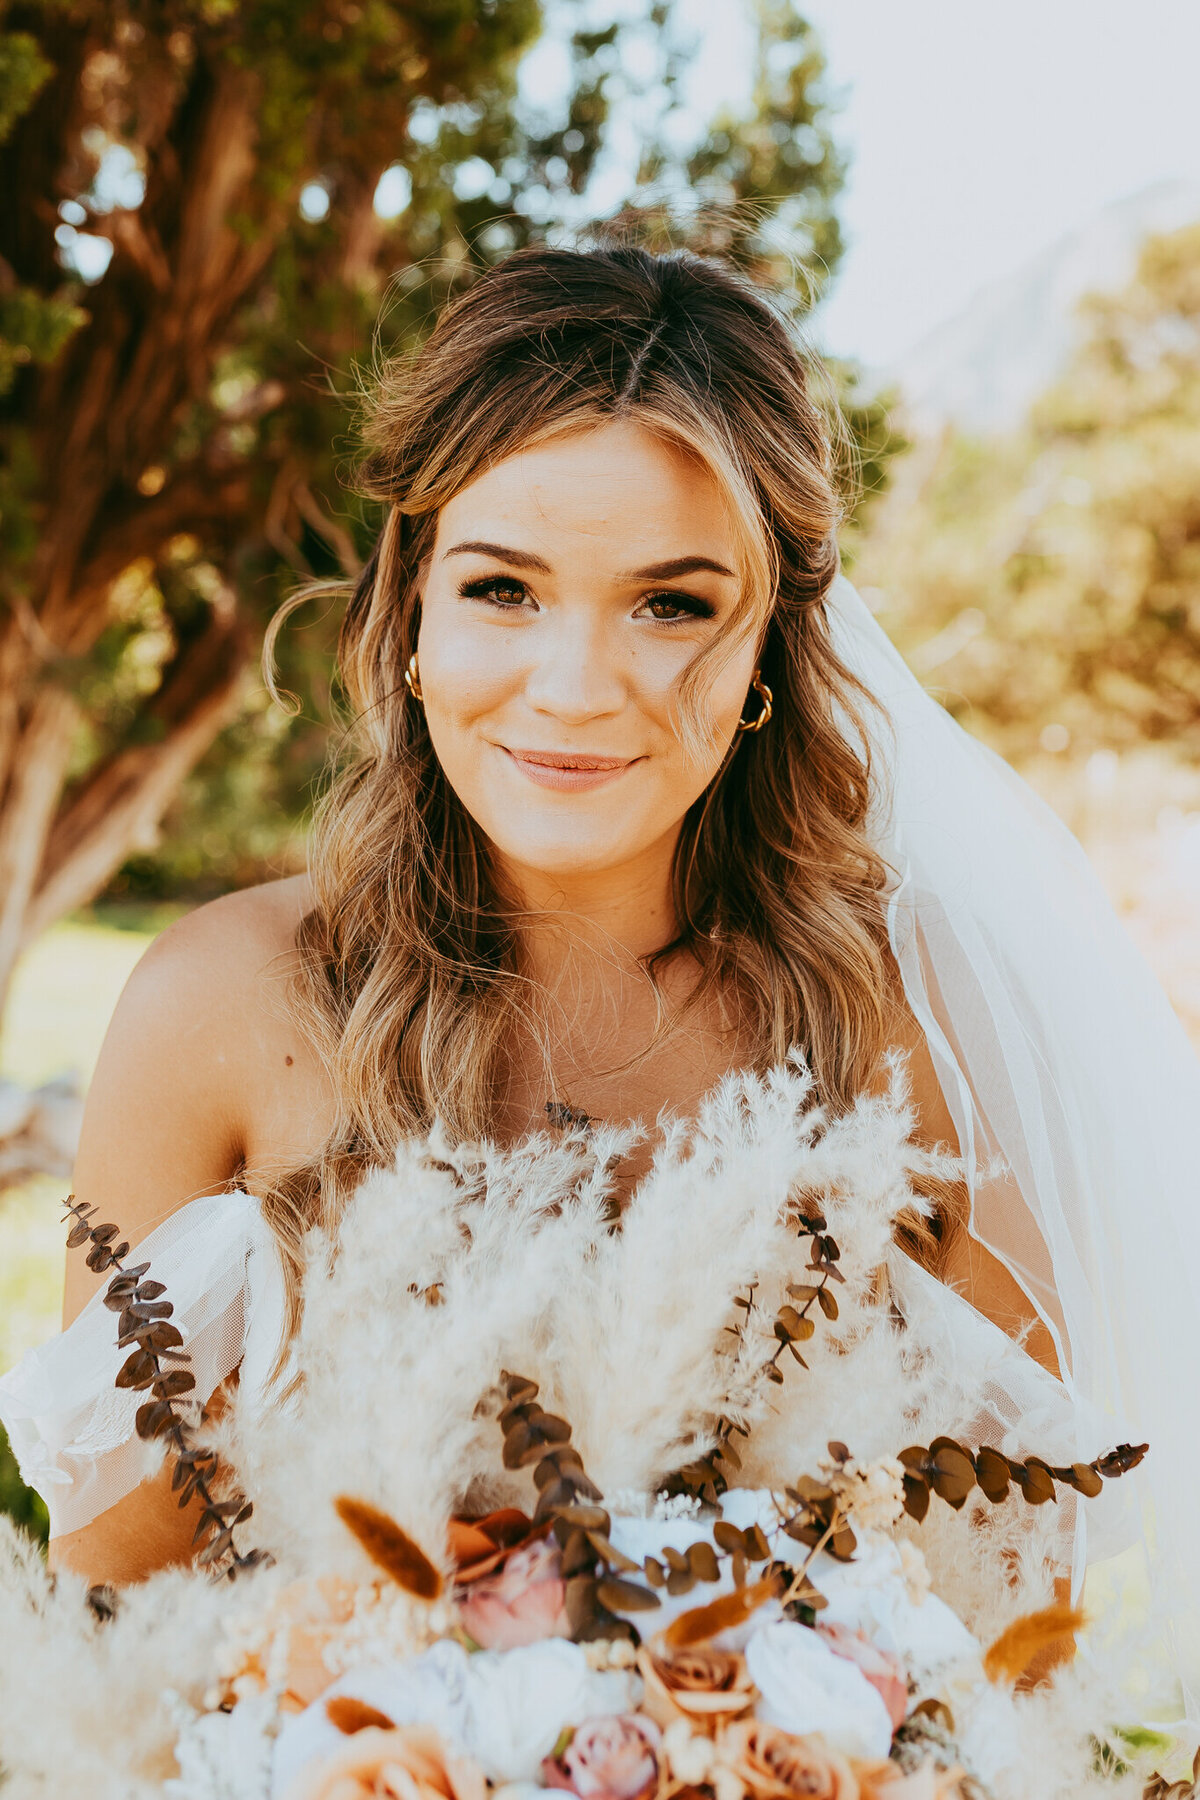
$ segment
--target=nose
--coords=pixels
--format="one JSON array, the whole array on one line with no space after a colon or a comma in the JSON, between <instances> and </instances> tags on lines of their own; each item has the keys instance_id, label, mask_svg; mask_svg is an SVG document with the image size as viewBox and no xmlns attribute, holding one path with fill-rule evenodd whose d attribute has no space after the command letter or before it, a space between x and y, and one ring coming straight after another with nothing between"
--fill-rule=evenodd
<instances>
[{"instance_id":1,"label":"nose","mask_svg":"<svg viewBox=\"0 0 1200 1800\"><path fill-rule=\"evenodd\" d=\"M573 726L619 713L626 704L628 690L627 677L612 643L613 630L582 623L577 615L563 615L538 634L535 659L528 669L524 688L526 702L533 710Z\"/></svg>"}]
</instances>

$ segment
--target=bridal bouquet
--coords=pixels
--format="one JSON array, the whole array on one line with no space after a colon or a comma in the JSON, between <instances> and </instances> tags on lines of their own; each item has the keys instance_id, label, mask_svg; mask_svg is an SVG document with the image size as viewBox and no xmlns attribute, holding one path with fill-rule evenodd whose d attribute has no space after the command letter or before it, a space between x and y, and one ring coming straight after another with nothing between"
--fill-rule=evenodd
<instances>
[{"instance_id":1,"label":"bridal bouquet","mask_svg":"<svg viewBox=\"0 0 1200 1800\"><path fill-rule=\"evenodd\" d=\"M560 1112L553 1129L503 1153L490 1146L411 1142L355 1195L335 1240L311 1234L301 1323L276 1392L241 1394L221 1424L202 1428L188 1402L187 1350L162 1290L111 1227L74 1208L72 1240L112 1276L109 1300L131 1354L121 1379L147 1392L138 1429L174 1457L176 1488L200 1503L201 1569L166 1572L118 1596L45 1571L14 1535L0 1583L0 1756L12 1796L82 1793L132 1800L532 1800L545 1787L590 1800L1006 1800L1168 1792L1139 1765L1139 1733L1123 1730L1120 1656L1068 1652L1085 1621L1053 1597L1075 1506L1136 1465L1143 1447L1122 1446L1088 1463L1020 1443L981 1397L997 1387L997 1334L946 1339L945 1289L909 1268L893 1242L897 1217L917 1208L913 1176L939 1166L911 1148L902 1084L833 1121L816 1106L803 1068L727 1080L691 1127L667 1126L649 1172L623 1207L614 1195L635 1135Z\"/></svg>"}]
</instances>

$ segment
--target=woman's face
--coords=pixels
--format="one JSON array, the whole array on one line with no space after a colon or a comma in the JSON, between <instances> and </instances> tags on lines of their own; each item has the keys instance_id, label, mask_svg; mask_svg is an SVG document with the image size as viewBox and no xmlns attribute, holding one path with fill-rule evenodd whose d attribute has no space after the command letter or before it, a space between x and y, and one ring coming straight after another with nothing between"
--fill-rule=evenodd
<instances>
[{"instance_id":1,"label":"woman's face","mask_svg":"<svg viewBox=\"0 0 1200 1800\"><path fill-rule=\"evenodd\" d=\"M672 724L674 702L684 670L739 609L736 539L718 485L702 466L634 423L614 420L514 455L479 477L442 508L422 600L418 648L423 703L434 749L457 796L514 870L562 880L614 871L673 848L685 812L717 773L743 712L755 665L755 641L743 635L713 674L708 696L716 734L701 761L686 753Z\"/></svg>"}]
</instances>

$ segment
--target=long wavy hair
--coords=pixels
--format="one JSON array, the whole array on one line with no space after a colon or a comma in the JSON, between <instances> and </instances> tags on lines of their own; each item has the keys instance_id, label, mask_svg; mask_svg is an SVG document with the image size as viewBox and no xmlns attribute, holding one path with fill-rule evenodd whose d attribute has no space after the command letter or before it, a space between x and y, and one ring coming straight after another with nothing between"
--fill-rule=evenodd
<instances>
[{"instance_id":1,"label":"long wavy hair","mask_svg":"<svg viewBox=\"0 0 1200 1800\"><path fill-rule=\"evenodd\" d=\"M381 535L346 607L339 648L340 676L353 711L352 754L336 773L316 819L311 850L312 907L299 928L296 1008L331 1072L340 1112L319 1158L279 1184L266 1209L295 1274L303 1228L333 1221L367 1168L388 1163L402 1135L427 1132L437 1115L453 1135L474 1139L494 1131L515 1015L528 993L519 923L495 870L489 843L447 782L403 675L417 642L422 578L441 506L489 467L540 440L613 419L633 420L703 462L722 488L741 537L742 590L738 617L686 672L677 702L681 734L703 739L712 660L753 632L775 707L769 730L740 736L683 823L672 867L678 948L690 952L700 972L697 994L717 990L734 1004L755 1062L764 1066L800 1046L828 1103L843 1107L876 1076L897 992L880 898L887 871L866 836L871 777L864 716L872 702L833 650L824 602L838 567L839 490L826 420L811 391L805 357L783 315L731 267L684 252L657 254L617 241L586 249L535 248L511 255L445 310L419 354L382 364L367 398L361 487L388 507Z\"/></svg>"}]
</instances>

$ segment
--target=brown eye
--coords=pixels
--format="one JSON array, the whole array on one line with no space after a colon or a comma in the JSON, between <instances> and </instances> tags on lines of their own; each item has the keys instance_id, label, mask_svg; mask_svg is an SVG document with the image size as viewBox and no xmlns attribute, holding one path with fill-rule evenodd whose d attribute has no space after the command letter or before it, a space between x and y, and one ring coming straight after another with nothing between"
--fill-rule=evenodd
<instances>
[{"instance_id":1,"label":"brown eye","mask_svg":"<svg viewBox=\"0 0 1200 1800\"><path fill-rule=\"evenodd\" d=\"M643 604L650 617L661 623L678 623L688 619L711 618L715 610L711 605L695 596L670 592L649 596Z\"/></svg>"},{"instance_id":2,"label":"brown eye","mask_svg":"<svg viewBox=\"0 0 1200 1800\"><path fill-rule=\"evenodd\" d=\"M460 593L463 598L483 599L501 607L511 607L519 605L528 597L524 583L512 578L488 576L466 582L460 588Z\"/></svg>"}]
</instances>

